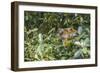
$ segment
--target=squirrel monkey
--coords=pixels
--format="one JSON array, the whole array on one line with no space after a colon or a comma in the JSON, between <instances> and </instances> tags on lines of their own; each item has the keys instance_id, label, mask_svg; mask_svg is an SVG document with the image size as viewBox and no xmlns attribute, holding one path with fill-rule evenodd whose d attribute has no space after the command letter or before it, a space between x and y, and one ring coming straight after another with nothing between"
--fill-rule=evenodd
<instances>
[{"instance_id":1,"label":"squirrel monkey","mask_svg":"<svg viewBox=\"0 0 100 73\"><path fill-rule=\"evenodd\" d=\"M76 36L77 30L73 29L75 28L69 27L71 28L60 28L58 29L58 33L63 43L64 47L66 47L70 45L72 41L72 39Z\"/></svg>"}]
</instances>

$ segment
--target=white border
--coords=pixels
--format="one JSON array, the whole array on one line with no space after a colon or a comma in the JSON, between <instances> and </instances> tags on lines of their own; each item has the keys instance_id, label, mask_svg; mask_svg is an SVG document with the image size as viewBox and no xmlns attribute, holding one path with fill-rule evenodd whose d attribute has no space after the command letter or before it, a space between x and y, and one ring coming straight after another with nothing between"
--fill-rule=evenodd
<instances>
[{"instance_id":1,"label":"white border","mask_svg":"<svg viewBox=\"0 0 100 73\"><path fill-rule=\"evenodd\" d=\"M79 9L75 8L69 8L65 7L67 8L59 7L51 7L45 6L47 7L43 6L31 6L19 5L19 27L20 25L19 30L19 62L18 60L19 64L19 68L29 68L33 67L31 68L38 67L42 67L55 66L70 65L76 65L91 64L95 64L95 10L91 9L87 9L77 8ZM53 61L44 61L30 62L24 62L24 11L37 11L52 12L58 12L73 13L82 13L86 14L84 13L88 14L87 13L91 15L91 54L90 52L91 58L89 59L85 59L71 60L67 60Z\"/></svg>"}]
</instances>

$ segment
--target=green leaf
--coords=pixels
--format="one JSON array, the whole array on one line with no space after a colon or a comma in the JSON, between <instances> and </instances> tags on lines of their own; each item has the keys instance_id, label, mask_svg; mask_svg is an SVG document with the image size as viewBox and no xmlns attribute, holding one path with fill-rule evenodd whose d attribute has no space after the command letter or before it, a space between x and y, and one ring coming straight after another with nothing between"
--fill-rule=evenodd
<instances>
[{"instance_id":1,"label":"green leaf","mask_svg":"<svg viewBox=\"0 0 100 73\"><path fill-rule=\"evenodd\" d=\"M82 58L82 50L80 49L77 51L76 51L73 58L78 59Z\"/></svg>"}]
</instances>

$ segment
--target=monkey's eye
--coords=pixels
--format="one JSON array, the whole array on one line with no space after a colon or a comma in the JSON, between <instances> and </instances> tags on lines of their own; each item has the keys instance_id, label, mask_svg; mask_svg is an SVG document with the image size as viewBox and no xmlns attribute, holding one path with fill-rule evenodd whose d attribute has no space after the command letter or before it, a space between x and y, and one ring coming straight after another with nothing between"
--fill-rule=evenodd
<instances>
[{"instance_id":1,"label":"monkey's eye","mask_svg":"<svg viewBox=\"0 0 100 73\"><path fill-rule=\"evenodd\" d=\"M70 27L70 31L73 31L72 27L71 29Z\"/></svg>"}]
</instances>

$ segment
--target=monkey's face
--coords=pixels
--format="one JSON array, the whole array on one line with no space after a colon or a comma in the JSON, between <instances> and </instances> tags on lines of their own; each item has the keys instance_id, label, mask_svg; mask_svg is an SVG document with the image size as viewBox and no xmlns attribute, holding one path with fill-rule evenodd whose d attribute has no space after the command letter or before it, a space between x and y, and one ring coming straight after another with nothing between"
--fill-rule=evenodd
<instances>
[{"instance_id":1,"label":"monkey's face","mask_svg":"<svg viewBox=\"0 0 100 73\"><path fill-rule=\"evenodd\" d=\"M76 35L77 31L73 28L59 28L58 31L59 35L62 40L67 39L69 39L75 37L77 34Z\"/></svg>"}]
</instances>

